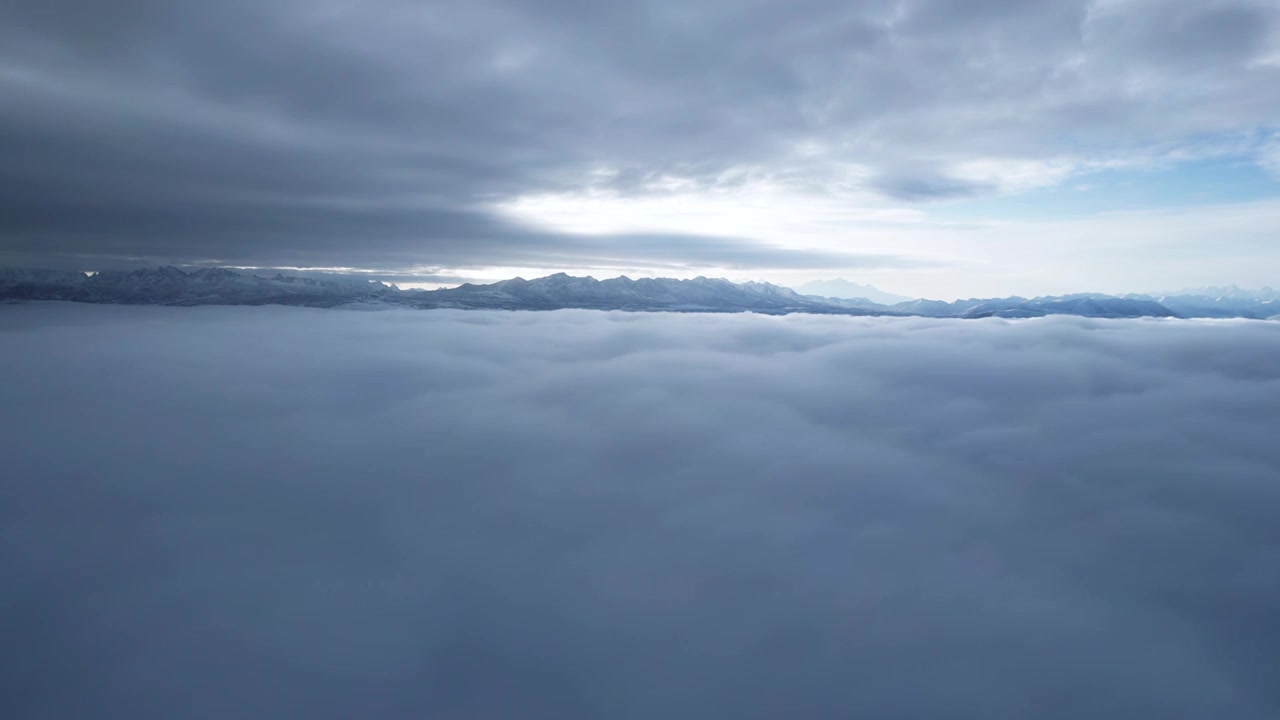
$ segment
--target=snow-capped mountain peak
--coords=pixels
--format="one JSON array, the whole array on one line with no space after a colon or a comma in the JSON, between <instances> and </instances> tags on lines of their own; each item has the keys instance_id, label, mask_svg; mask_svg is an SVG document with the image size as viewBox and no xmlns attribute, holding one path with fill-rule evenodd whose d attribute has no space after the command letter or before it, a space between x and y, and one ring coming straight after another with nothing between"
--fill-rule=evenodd
<instances>
[{"instance_id":1,"label":"snow-capped mountain peak","mask_svg":"<svg viewBox=\"0 0 1280 720\"><path fill-rule=\"evenodd\" d=\"M126 271L107 271L88 276L81 272L29 269L0 269L0 301L63 300L97 303L187 305L249 305L276 304L333 307L337 306L541 310L576 308L639 311L801 313L864 315L913 315L966 318L994 317L1015 318L1062 314L1102 317L1226 317L1267 318L1275 315L1280 299L1273 290L1247 291L1236 288L1218 288L1220 295L1114 296L1093 293L1030 299L1018 297L959 300L952 302L919 299L884 305L867 298L851 299L807 295L764 281L735 282L702 276L691 279L617 277L604 280L559 273L532 279L518 277L487 284L469 284L431 291L407 290L362 278L316 278L276 274L266 277L224 268L202 268L190 271L167 266Z\"/></svg>"}]
</instances>

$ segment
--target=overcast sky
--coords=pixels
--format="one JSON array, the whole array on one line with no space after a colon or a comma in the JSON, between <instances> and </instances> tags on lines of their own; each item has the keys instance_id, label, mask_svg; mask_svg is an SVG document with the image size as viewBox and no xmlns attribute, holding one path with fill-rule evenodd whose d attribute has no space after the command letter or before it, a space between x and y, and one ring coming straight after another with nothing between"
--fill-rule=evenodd
<instances>
[{"instance_id":1,"label":"overcast sky","mask_svg":"<svg viewBox=\"0 0 1280 720\"><path fill-rule=\"evenodd\" d=\"M1092 290L1152 290L1190 285L1275 283L1280 260L1280 5L1273 0L907 0L760 2L513 0L414 2L407 0L116 0L16 0L0 6L0 262L93 270L155 262L370 270L428 280L571 272L750 277L789 283L838 275L908 294L937 297Z\"/></svg>"}]
</instances>

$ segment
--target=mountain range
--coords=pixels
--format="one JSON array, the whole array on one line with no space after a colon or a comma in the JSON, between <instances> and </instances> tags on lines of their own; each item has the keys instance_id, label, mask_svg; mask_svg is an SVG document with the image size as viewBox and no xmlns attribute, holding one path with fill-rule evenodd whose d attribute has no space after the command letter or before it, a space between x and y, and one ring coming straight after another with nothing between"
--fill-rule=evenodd
<instances>
[{"instance_id":1,"label":"mountain range","mask_svg":"<svg viewBox=\"0 0 1280 720\"><path fill-rule=\"evenodd\" d=\"M800 294L851 300L861 300L887 306L911 300L914 298L886 292L870 285L855 283L842 278L836 278L831 280L813 281L794 288Z\"/></svg>"},{"instance_id":2,"label":"mountain range","mask_svg":"<svg viewBox=\"0 0 1280 720\"><path fill-rule=\"evenodd\" d=\"M437 290L405 290L379 282L345 278L323 279L282 275L263 276L222 268L204 268L188 272L171 266L91 274L56 270L0 269L0 301L66 301L115 304L198 305L291 305L308 307L547 310L573 308L641 311L795 313L981 318L986 317L1023 318L1062 314L1107 318L1144 317L1274 318L1280 315L1280 293L1268 288L1255 292L1232 288L1210 288L1177 294L1120 296L1088 294L1030 298L1016 297L943 301L919 299L883 304L864 298L844 298L802 293L766 282L735 283L724 279L616 278L603 280L560 273L531 280L516 278L488 284L468 284Z\"/></svg>"}]
</instances>

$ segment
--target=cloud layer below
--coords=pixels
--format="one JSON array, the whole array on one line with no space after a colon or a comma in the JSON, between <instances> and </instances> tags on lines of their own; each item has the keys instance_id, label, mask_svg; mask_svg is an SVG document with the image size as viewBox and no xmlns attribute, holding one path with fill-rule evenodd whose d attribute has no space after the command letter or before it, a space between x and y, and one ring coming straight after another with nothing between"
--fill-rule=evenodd
<instances>
[{"instance_id":1,"label":"cloud layer below","mask_svg":"<svg viewBox=\"0 0 1280 720\"><path fill-rule=\"evenodd\" d=\"M345 312L276 308L135 308L54 305L0 306L0 433L6 447L0 494L3 715L10 717L350 717L705 718L709 717L1272 718L1279 712L1280 448L1280 323L1047 319L1020 322L598 313Z\"/></svg>"}]
</instances>

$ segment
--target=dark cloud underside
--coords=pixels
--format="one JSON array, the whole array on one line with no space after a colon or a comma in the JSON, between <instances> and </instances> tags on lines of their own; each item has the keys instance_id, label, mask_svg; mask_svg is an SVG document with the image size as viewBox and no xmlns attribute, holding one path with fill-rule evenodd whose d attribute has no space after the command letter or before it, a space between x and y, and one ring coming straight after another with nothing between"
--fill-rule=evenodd
<instances>
[{"instance_id":1,"label":"dark cloud underside","mask_svg":"<svg viewBox=\"0 0 1280 720\"><path fill-rule=\"evenodd\" d=\"M618 172L605 188L628 196L654 192L653 179L675 175L697 186L715 184L732 167L753 167L804 190L821 181L829 163L855 163L871 170L867 189L906 201L971 195L991 188L950 174L955 163L992 157L1035 161L1069 152L1268 128L1280 111L1280 65L1270 60L1278 9L1273 2L920 2L682 3L341 1L223 2L19 0L0 9L0 253L30 260L99 256L270 264L363 266L563 264L567 254L585 265L623 245L638 264L743 266L810 267L819 257L782 262L740 238L602 238L600 246L510 226L489 215L491 203L533 193L582 190L601 166ZM801 146L823 148L820 157L795 152ZM849 267L863 261L855 252L839 261ZM910 263L890 255L870 262Z\"/></svg>"}]
</instances>

